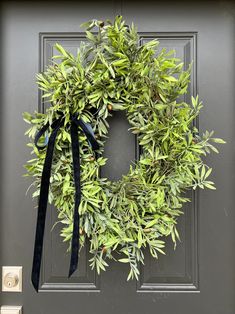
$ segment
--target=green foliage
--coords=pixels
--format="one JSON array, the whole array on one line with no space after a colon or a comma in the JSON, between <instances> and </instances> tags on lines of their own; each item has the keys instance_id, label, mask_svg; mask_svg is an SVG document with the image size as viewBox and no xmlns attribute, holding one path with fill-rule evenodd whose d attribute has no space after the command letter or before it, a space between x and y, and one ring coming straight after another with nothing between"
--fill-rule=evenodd
<instances>
[{"instance_id":1,"label":"green foliage","mask_svg":"<svg viewBox=\"0 0 235 314\"><path fill-rule=\"evenodd\" d=\"M157 51L158 42L154 40L139 46L139 38L134 25L128 28L121 17L116 17L114 23L94 20L86 23L87 42L81 44L77 56L73 56L57 43L56 45L59 55L54 57L54 61L44 72L37 75L38 87L44 92L43 97L52 104L44 113L24 114L24 120L30 124L30 128L26 133L32 141L27 145L32 148L34 157L26 165L27 175L33 177L34 187L33 197L38 197L42 172L46 151L38 151L33 142L36 132L49 121L50 125L61 111L65 118L64 127L59 130L55 148L49 194L49 202L58 208L58 221L63 225L61 233L63 240L70 243L72 235L72 225L74 201L74 186L71 153L71 141L68 126L71 113L76 113L91 125L100 144L99 158L96 160L83 134L78 131L81 144L81 171L82 199L79 210L81 216L80 229L82 247L87 240L92 257L90 261L92 268L96 268L98 273L108 266L107 260L114 258L113 253L117 251L121 253L119 262L130 264L130 272L127 279L139 277L138 263L144 263L143 249L147 248L153 257L157 258L159 253L164 254L164 238L170 235L174 243L180 238L176 228L178 216L182 214L182 205L190 200L184 195L187 190L199 188L215 189L213 182L207 180L212 170L204 162L202 158L211 151L218 151L211 143L225 143L221 139L213 138L213 132L206 131L201 137L194 123L202 107L198 97L192 99L191 103L182 102L179 97L186 93L190 77L190 68L183 71L183 63L173 56L175 52ZM112 114L112 110L124 110L131 127L131 132L137 135L141 151L140 158L120 181L112 182L99 176L100 169L107 161L102 155L109 128L107 118ZM90 32L95 27L98 33Z\"/></svg>"}]
</instances>

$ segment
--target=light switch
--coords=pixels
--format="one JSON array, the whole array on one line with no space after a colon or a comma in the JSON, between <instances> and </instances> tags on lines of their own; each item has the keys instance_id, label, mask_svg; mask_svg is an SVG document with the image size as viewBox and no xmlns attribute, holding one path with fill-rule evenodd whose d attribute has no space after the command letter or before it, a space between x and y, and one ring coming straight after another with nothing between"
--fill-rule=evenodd
<instances>
[{"instance_id":1,"label":"light switch","mask_svg":"<svg viewBox=\"0 0 235 314\"><path fill-rule=\"evenodd\" d=\"M0 314L22 314L22 306L1 306L1 310Z\"/></svg>"},{"instance_id":2,"label":"light switch","mask_svg":"<svg viewBox=\"0 0 235 314\"><path fill-rule=\"evenodd\" d=\"M22 292L22 266L3 266L2 269L2 291L13 292Z\"/></svg>"}]
</instances>

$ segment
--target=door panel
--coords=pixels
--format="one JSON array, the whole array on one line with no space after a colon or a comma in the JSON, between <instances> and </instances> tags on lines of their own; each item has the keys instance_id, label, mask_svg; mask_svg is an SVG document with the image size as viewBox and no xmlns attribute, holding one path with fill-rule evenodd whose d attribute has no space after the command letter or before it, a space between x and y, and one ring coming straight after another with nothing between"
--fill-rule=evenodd
<instances>
[{"instance_id":1,"label":"door panel","mask_svg":"<svg viewBox=\"0 0 235 314\"><path fill-rule=\"evenodd\" d=\"M1 3L1 33L2 37L1 60L1 169L2 180L1 191L0 231L1 265L23 265L23 293L1 293L0 302L5 305L24 305L24 314L105 313L138 314L142 313L187 314L232 314L235 310L234 292L235 286L235 274L234 269L235 215L233 211L234 159L233 139L235 134L234 123L234 86L235 82L234 69L235 52L234 41L234 17L235 7L232 2L177 2L157 3L149 1L132 3L131 1L69 2L16 2L10 1ZM189 194L193 201L184 208L184 214L179 220L179 230L182 238L175 251L171 242L167 240L166 256L160 256L158 261L153 260L146 252L146 263L141 268L140 281L126 282L128 266L111 263L107 271L98 276L89 268L89 254L86 249L82 251L79 262L79 269L72 278L68 279L69 254L65 252L68 245L61 242L59 224L51 231L52 226L56 220L56 210L48 205L48 210L40 293L36 294L30 282L30 277L36 217L36 204L25 194L29 181L21 177L24 172L22 166L28 158L29 151L25 145L27 140L23 135L26 128L21 116L22 111L43 110L46 104L41 103L35 82L35 73L44 69L55 52L53 46L57 41L74 53L85 36L79 26L83 22L93 18L104 19L108 18L113 19L116 14L122 14L128 23L135 22L138 27L142 43L157 37L164 48L176 50L176 56L181 58L185 63L185 68L193 60L191 83L185 100L190 101L191 95L199 94L204 103L205 107L200 117L199 125L202 130L215 129L217 135L224 138L228 144L223 147L219 156L208 156L207 161L214 169L213 179L216 183L217 190ZM106 144L105 153L110 161L101 173L115 181L126 173L132 160L138 158L138 146L134 137L128 131L129 127L124 114L116 113L110 121L110 136Z\"/></svg>"},{"instance_id":2,"label":"door panel","mask_svg":"<svg viewBox=\"0 0 235 314\"><path fill-rule=\"evenodd\" d=\"M146 253L146 263L144 267L141 267L141 278L137 285L138 291L158 291L165 290L169 291L182 290L198 290L197 237L197 214L196 193L192 193L188 196L192 198L192 202L184 208L185 214L180 220L179 225L179 229L182 241L178 245L177 250L173 249L172 241L168 238L166 250L169 254L162 256L157 263L150 255ZM89 267L89 255L82 251L79 267L78 275L69 280L67 278L67 269L69 261L69 256L63 256L67 246L61 243L59 235L59 228L54 232L50 232L50 229L56 221L56 210L53 210L54 218L48 226L48 238L45 253L43 272L42 285L41 289L60 290L95 290L99 288L97 275L92 273ZM108 140L105 147L105 156L109 158L106 167L103 168L101 175L110 179L116 180L126 173L132 160L136 159L138 155L138 147L134 136L128 130L128 124L124 113L115 113L110 120L111 129ZM165 48L168 50L174 49L178 58L185 61L185 70L194 59L194 63L192 70L191 81L188 94L184 96L184 101L190 101L192 95L196 94L196 33L180 33L176 32L168 33L153 33L141 33L141 44L153 39L159 39L161 43L159 49ZM52 57L58 54L54 47L57 42L61 44L71 53L76 54L82 40L84 41L85 37L84 33L42 33L40 36L40 71L45 70L46 66L51 63ZM40 102L39 106L43 111L46 104ZM61 261L60 256L64 257ZM80 285L76 284L79 280Z\"/></svg>"}]
</instances>

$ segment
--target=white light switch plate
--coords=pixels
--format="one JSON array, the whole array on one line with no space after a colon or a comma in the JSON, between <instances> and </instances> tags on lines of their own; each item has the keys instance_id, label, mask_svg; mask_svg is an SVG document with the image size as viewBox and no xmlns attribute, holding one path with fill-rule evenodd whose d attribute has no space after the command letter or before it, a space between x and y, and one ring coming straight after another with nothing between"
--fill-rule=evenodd
<instances>
[{"instance_id":1,"label":"white light switch plate","mask_svg":"<svg viewBox=\"0 0 235 314\"><path fill-rule=\"evenodd\" d=\"M0 314L22 314L22 306L1 306Z\"/></svg>"}]
</instances>

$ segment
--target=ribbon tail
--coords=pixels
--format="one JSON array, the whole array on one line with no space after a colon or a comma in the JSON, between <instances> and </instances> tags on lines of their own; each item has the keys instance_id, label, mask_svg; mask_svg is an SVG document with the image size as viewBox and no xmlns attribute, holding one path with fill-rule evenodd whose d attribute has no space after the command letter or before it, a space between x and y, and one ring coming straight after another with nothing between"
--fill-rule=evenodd
<instances>
[{"instance_id":1,"label":"ribbon tail","mask_svg":"<svg viewBox=\"0 0 235 314\"><path fill-rule=\"evenodd\" d=\"M81 193L80 170L80 155L79 148L78 129L76 123L72 121L70 130L71 130L72 153L73 163L74 180L75 188L75 202L73 220L73 230L71 248L71 255L69 273L69 277L72 275L77 268L78 264L79 244L79 239L80 235L79 230L80 219L79 214L79 207L81 199Z\"/></svg>"},{"instance_id":2,"label":"ribbon tail","mask_svg":"<svg viewBox=\"0 0 235 314\"><path fill-rule=\"evenodd\" d=\"M47 205L48 199L49 187L51 170L53 154L55 143L55 141L59 127L59 126L53 130L49 139L43 170L42 175L41 181L40 192L38 208L36 231L34 249L33 263L31 276L31 280L34 287L37 292L39 288L40 276L41 263L43 247L43 242L45 225Z\"/></svg>"}]
</instances>

